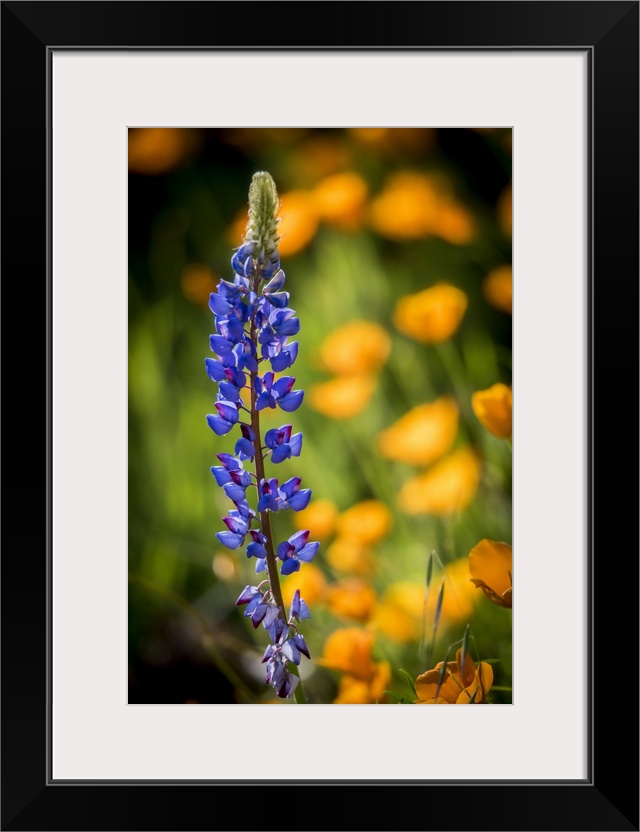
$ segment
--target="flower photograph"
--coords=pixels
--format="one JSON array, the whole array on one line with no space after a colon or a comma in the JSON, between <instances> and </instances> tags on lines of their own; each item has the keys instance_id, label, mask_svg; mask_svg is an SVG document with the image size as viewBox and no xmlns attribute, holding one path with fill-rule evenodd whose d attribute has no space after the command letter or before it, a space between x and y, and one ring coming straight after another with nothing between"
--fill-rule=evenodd
<instances>
[{"instance_id":1,"label":"flower photograph","mask_svg":"<svg viewBox=\"0 0 640 832\"><path fill-rule=\"evenodd\" d=\"M310 705L511 704L513 575L512 524L512 130L504 127L185 128L139 127L128 130L128 704L253 704Z\"/></svg>"}]
</instances>

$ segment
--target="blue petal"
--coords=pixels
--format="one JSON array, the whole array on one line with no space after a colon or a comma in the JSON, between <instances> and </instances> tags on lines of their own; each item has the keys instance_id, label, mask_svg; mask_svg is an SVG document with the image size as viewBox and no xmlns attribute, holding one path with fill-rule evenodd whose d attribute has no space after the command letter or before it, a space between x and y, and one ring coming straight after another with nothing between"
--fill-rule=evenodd
<instances>
[{"instance_id":1,"label":"blue petal","mask_svg":"<svg viewBox=\"0 0 640 832\"><path fill-rule=\"evenodd\" d=\"M302 402L304 395L304 391L298 390L299 391L294 391L277 400L277 402L281 409L287 412L292 412L296 410Z\"/></svg>"},{"instance_id":2,"label":"blue petal","mask_svg":"<svg viewBox=\"0 0 640 832\"><path fill-rule=\"evenodd\" d=\"M269 294L269 300L272 305L277 308L283 308L287 306L289 299L289 292L277 292L279 293ZM289 334L280 329L278 334L284 335ZM299 325L297 331L299 330Z\"/></svg>"},{"instance_id":3,"label":"blue petal","mask_svg":"<svg viewBox=\"0 0 640 832\"><path fill-rule=\"evenodd\" d=\"M223 316L228 314L233 308L231 304L230 304L216 293L211 293L209 300L209 308L216 316Z\"/></svg>"},{"instance_id":4,"label":"blue petal","mask_svg":"<svg viewBox=\"0 0 640 832\"><path fill-rule=\"evenodd\" d=\"M255 572L258 573L265 571L266 571L266 559L258 559L256 562Z\"/></svg>"},{"instance_id":5,"label":"blue petal","mask_svg":"<svg viewBox=\"0 0 640 832\"><path fill-rule=\"evenodd\" d=\"M224 489L226 496L230 499L235 503L240 502L246 498L245 490L242 486L233 482L230 482L224 485Z\"/></svg>"},{"instance_id":6,"label":"blue petal","mask_svg":"<svg viewBox=\"0 0 640 832\"><path fill-rule=\"evenodd\" d=\"M212 381L218 382L225 379L225 369L220 362L210 358L205 358L205 364L207 373Z\"/></svg>"},{"instance_id":7,"label":"blue petal","mask_svg":"<svg viewBox=\"0 0 640 832\"><path fill-rule=\"evenodd\" d=\"M220 543L231 549L235 549L240 546L244 539L244 535L239 534L235 534L229 531L217 532L216 536Z\"/></svg>"},{"instance_id":8,"label":"blue petal","mask_svg":"<svg viewBox=\"0 0 640 832\"><path fill-rule=\"evenodd\" d=\"M273 464L277 464L291 457L291 449L290 445L286 444L282 444L277 446L273 451L271 457Z\"/></svg>"},{"instance_id":9,"label":"blue petal","mask_svg":"<svg viewBox=\"0 0 640 832\"><path fill-rule=\"evenodd\" d=\"M247 585L236 601L236 605L242 605L248 603L260 594L259 590L253 586Z\"/></svg>"},{"instance_id":10,"label":"blue petal","mask_svg":"<svg viewBox=\"0 0 640 832\"><path fill-rule=\"evenodd\" d=\"M302 549L298 552L298 556L299 560L306 562L310 562L314 557L319 547L319 542L313 542L308 544Z\"/></svg>"},{"instance_id":11,"label":"blue petal","mask_svg":"<svg viewBox=\"0 0 640 832\"><path fill-rule=\"evenodd\" d=\"M301 660L300 653L298 648L292 639L287 639L282 647L282 652L284 656L295 664L299 666Z\"/></svg>"},{"instance_id":12,"label":"blue petal","mask_svg":"<svg viewBox=\"0 0 640 832\"><path fill-rule=\"evenodd\" d=\"M297 433L291 437L289 444L291 451L291 456L299 456L301 451L303 435L302 433Z\"/></svg>"},{"instance_id":13,"label":"blue petal","mask_svg":"<svg viewBox=\"0 0 640 832\"><path fill-rule=\"evenodd\" d=\"M311 616L307 605L304 599L300 599L300 610L297 617L300 619L309 619Z\"/></svg>"},{"instance_id":14,"label":"blue petal","mask_svg":"<svg viewBox=\"0 0 640 832\"><path fill-rule=\"evenodd\" d=\"M300 563L296 557L291 557L284 561L281 568L281 575L287 575L291 574L300 570Z\"/></svg>"},{"instance_id":15,"label":"blue petal","mask_svg":"<svg viewBox=\"0 0 640 832\"><path fill-rule=\"evenodd\" d=\"M276 449L279 430L274 428L267 431L265 435L265 445L271 449Z\"/></svg>"},{"instance_id":16,"label":"blue petal","mask_svg":"<svg viewBox=\"0 0 640 832\"><path fill-rule=\"evenodd\" d=\"M284 376L279 379L273 384L273 390L279 397L283 397L287 395L291 390L295 381L295 377Z\"/></svg>"},{"instance_id":17,"label":"blue petal","mask_svg":"<svg viewBox=\"0 0 640 832\"><path fill-rule=\"evenodd\" d=\"M223 486L231 481L231 477L228 471L224 467L220 466L215 466L210 469L218 485L222 487Z\"/></svg>"},{"instance_id":18,"label":"blue petal","mask_svg":"<svg viewBox=\"0 0 640 832\"><path fill-rule=\"evenodd\" d=\"M284 483L279 490L281 493L287 500L291 497L298 491L301 481L301 477L293 477Z\"/></svg>"},{"instance_id":19,"label":"blue petal","mask_svg":"<svg viewBox=\"0 0 640 832\"><path fill-rule=\"evenodd\" d=\"M297 552L301 550L307 543L310 534L310 530L301 530L290 537L288 541L291 546L292 546L294 551Z\"/></svg>"},{"instance_id":20,"label":"blue petal","mask_svg":"<svg viewBox=\"0 0 640 832\"><path fill-rule=\"evenodd\" d=\"M307 656L307 658L310 658L310 654L304 638L301 634L295 634L293 637L293 641L296 645L300 652Z\"/></svg>"},{"instance_id":21,"label":"blue petal","mask_svg":"<svg viewBox=\"0 0 640 832\"><path fill-rule=\"evenodd\" d=\"M263 512L267 510L278 511L278 506L276 498L271 494L264 494L258 502L257 509L259 512Z\"/></svg>"},{"instance_id":22,"label":"blue petal","mask_svg":"<svg viewBox=\"0 0 640 832\"><path fill-rule=\"evenodd\" d=\"M220 356L224 356L232 352L233 344L225 338L220 335L210 335L210 347L213 352Z\"/></svg>"},{"instance_id":23,"label":"blue petal","mask_svg":"<svg viewBox=\"0 0 640 832\"><path fill-rule=\"evenodd\" d=\"M244 438L240 438L236 443L234 450L242 459L247 459L252 460L255 455L255 448L252 442Z\"/></svg>"},{"instance_id":24,"label":"blue petal","mask_svg":"<svg viewBox=\"0 0 640 832\"><path fill-rule=\"evenodd\" d=\"M285 561L289 556L294 551L289 542L290 541L284 541L278 545L277 550L277 556L281 559L279 560Z\"/></svg>"},{"instance_id":25,"label":"blue petal","mask_svg":"<svg viewBox=\"0 0 640 832\"><path fill-rule=\"evenodd\" d=\"M222 396L226 400L233 402L238 401L240 397L239 392L236 386L227 381L221 381L219 385L219 391Z\"/></svg>"},{"instance_id":26,"label":"blue petal","mask_svg":"<svg viewBox=\"0 0 640 832\"><path fill-rule=\"evenodd\" d=\"M297 492L297 493L287 500L287 502L290 508L295 511L300 511L305 509L309 503L311 496L311 489L304 489Z\"/></svg>"},{"instance_id":27,"label":"blue petal","mask_svg":"<svg viewBox=\"0 0 640 832\"><path fill-rule=\"evenodd\" d=\"M264 546L256 542L252 542L247 546L246 553L247 557L255 557L261 559L265 559L267 556L267 552Z\"/></svg>"},{"instance_id":28,"label":"blue petal","mask_svg":"<svg viewBox=\"0 0 640 832\"><path fill-rule=\"evenodd\" d=\"M276 406L275 399L272 393L266 390L264 390L257 399L256 404L256 410L260 411L267 407L274 409Z\"/></svg>"},{"instance_id":29,"label":"blue petal","mask_svg":"<svg viewBox=\"0 0 640 832\"><path fill-rule=\"evenodd\" d=\"M236 405L232 401L224 400L220 400L215 403L215 406L221 418L233 425L238 421L239 415Z\"/></svg>"},{"instance_id":30,"label":"blue petal","mask_svg":"<svg viewBox=\"0 0 640 832\"><path fill-rule=\"evenodd\" d=\"M269 293L276 292L281 289L285 282L285 273L280 269L270 281L263 289L263 293L267 294Z\"/></svg>"},{"instance_id":31,"label":"blue petal","mask_svg":"<svg viewBox=\"0 0 640 832\"><path fill-rule=\"evenodd\" d=\"M219 416L208 414L207 417L207 422L210 428L218 435L224 435L230 432L233 426L231 423Z\"/></svg>"},{"instance_id":32,"label":"blue petal","mask_svg":"<svg viewBox=\"0 0 640 832\"><path fill-rule=\"evenodd\" d=\"M273 328L279 335L288 336L296 335L300 330L300 322L299 318L290 318L282 323L281 325L274 325Z\"/></svg>"}]
</instances>

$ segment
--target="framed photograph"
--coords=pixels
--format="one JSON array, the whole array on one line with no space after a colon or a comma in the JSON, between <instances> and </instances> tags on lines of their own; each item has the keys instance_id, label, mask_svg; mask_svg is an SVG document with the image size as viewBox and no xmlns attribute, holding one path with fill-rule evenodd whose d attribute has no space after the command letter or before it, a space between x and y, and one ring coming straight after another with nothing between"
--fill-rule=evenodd
<instances>
[{"instance_id":1,"label":"framed photograph","mask_svg":"<svg viewBox=\"0 0 640 832\"><path fill-rule=\"evenodd\" d=\"M9 457L10 482L3 564L3 829L136 829L275 828L638 830L637 647L637 494L619 461L637 448L638 2L375 3L363 20L361 3L2 3L5 309L27 309L27 327L7 327L13 347L4 370L22 398L25 368L45 365L43 390L7 412L8 434L33 452ZM412 704L481 704L480 710L406 708ZM268 790L284 805L286 820L263 801Z\"/></svg>"}]
</instances>

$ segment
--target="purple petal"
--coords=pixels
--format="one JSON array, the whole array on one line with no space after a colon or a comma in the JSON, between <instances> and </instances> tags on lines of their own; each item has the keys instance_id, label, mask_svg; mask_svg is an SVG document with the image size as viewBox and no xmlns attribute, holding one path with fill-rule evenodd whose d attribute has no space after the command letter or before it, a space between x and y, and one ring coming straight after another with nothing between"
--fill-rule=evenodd
<instances>
[{"instance_id":1,"label":"purple petal","mask_svg":"<svg viewBox=\"0 0 640 832\"><path fill-rule=\"evenodd\" d=\"M227 471L242 469L241 463L232 455L227 453L221 453L217 455L217 457Z\"/></svg>"},{"instance_id":2,"label":"purple petal","mask_svg":"<svg viewBox=\"0 0 640 832\"><path fill-rule=\"evenodd\" d=\"M308 657L306 658L310 658L310 654L304 638L301 634L295 634L293 637L293 641L301 653L302 653Z\"/></svg>"},{"instance_id":3,"label":"purple petal","mask_svg":"<svg viewBox=\"0 0 640 832\"><path fill-rule=\"evenodd\" d=\"M292 639L287 639L282 647L282 652L284 656L295 664L299 666L301 660L300 653L298 648Z\"/></svg>"},{"instance_id":4,"label":"purple petal","mask_svg":"<svg viewBox=\"0 0 640 832\"><path fill-rule=\"evenodd\" d=\"M229 530L233 533L242 536L246 535L248 529L248 525L246 521L240 517L229 515L222 518L223 521Z\"/></svg>"},{"instance_id":5,"label":"purple petal","mask_svg":"<svg viewBox=\"0 0 640 832\"><path fill-rule=\"evenodd\" d=\"M277 550L277 556L283 561L287 560L295 551L293 547L289 541L284 541L278 545Z\"/></svg>"},{"instance_id":6,"label":"purple petal","mask_svg":"<svg viewBox=\"0 0 640 832\"><path fill-rule=\"evenodd\" d=\"M269 448L274 450L277 445L280 432L278 429L271 429L266 432L265 437L265 445Z\"/></svg>"},{"instance_id":7,"label":"purple petal","mask_svg":"<svg viewBox=\"0 0 640 832\"><path fill-rule=\"evenodd\" d=\"M298 491L301 483L301 477L293 477L285 482L279 490L283 497L288 500L291 497Z\"/></svg>"},{"instance_id":8,"label":"purple petal","mask_svg":"<svg viewBox=\"0 0 640 832\"><path fill-rule=\"evenodd\" d=\"M244 438L237 439L234 449L235 453L239 455L241 459L253 460L255 453L255 448L252 442Z\"/></svg>"},{"instance_id":9,"label":"purple petal","mask_svg":"<svg viewBox=\"0 0 640 832\"><path fill-rule=\"evenodd\" d=\"M233 482L229 482L223 486L225 495L235 503L242 501L246 498L245 490L242 486Z\"/></svg>"}]
</instances>

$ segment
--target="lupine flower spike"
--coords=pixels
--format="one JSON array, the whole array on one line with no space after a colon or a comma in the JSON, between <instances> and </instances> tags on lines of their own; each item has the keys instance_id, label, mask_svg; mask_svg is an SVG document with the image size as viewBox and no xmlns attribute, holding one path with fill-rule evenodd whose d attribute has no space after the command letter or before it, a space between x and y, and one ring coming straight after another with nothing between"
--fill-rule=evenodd
<instances>
[{"instance_id":1,"label":"lupine flower spike","mask_svg":"<svg viewBox=\"0 0 640 832\"><path fill-rule=\"evenodd\" d=\"M256 629L261 625L270 637L262 660L266 665L265 682L274 687L277 696L305 703L298 667L302 655L309 657L308 647L298 628L301 620L311 617L307 605L296 590L290 609L286 612L278 574L290 575L314 558L320 543L308 541L309 531L302 530L276 545L272 536L270 513L287 509L299 512L308 506L312 490L302 487L298 476L281 483L265 473L265 461L276 465L301 453L303 436L288 423L267 432L262 443L259 413L266 408L294 412L303 402L304 391L294 389L295 377L278 374L292 367L298 355L298 342L288 340L300 331L300 322L289 303L289 293L284 291L285 275L280 265L277 228L279 203L275 184L269 172L256 172L249 189L249 216L244 242L232 255L233 280L221 280L208 302L215 320L215 332L210 337L210 346L216 358L205 358L206 373L217 386L215 413L206 416L209 426L217 436L223 436L238 428L240 432L232 453L218 453L219 465L211 467L212 475L234 505L222 519L226 527L216 535L220 543L233 550L245 546L246 557L255 559L255 573L267 572L266 579L245 588L236 601ZM242 395L248 389L251 407L246 409ZM255 509L249 506L255 493ZM253 463L253 472L244 464Z\"/></svg>"}]
</instances>

